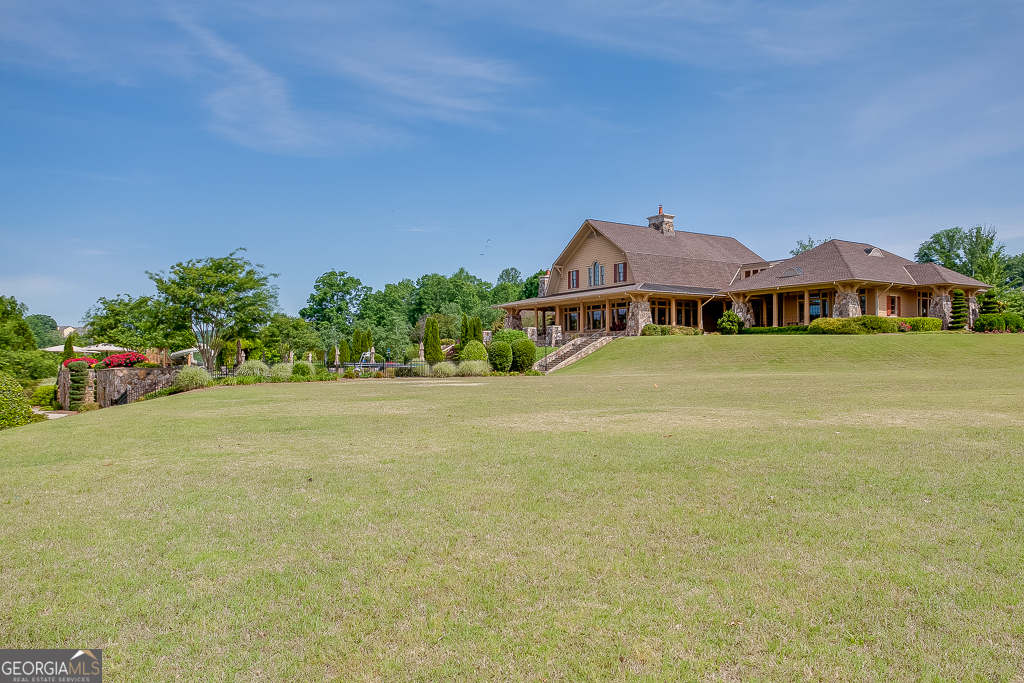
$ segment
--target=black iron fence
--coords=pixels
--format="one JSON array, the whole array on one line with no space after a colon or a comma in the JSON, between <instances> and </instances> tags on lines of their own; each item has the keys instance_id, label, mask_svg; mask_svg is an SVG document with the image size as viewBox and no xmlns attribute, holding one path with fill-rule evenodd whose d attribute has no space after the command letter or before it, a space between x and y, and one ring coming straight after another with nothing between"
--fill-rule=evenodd
<instances>
[{"instance_id":1,"label":"black iron fence","mask_svg":"<svg viewBox=\"0 0 1024 683\"><path fill-rule=\"evenodd\" d=\"M301 361L312 366L314 375L324 372L344 375L350 369L356 373L363 374L380 372L386 375L410 375L415 374L419 368L429 368L429 364L424 361L388 362L354 362L335 364L322 361ZM238 366L222 366L209 373L214 379L232 377L236 376Z\"/></svg>"}]
</instances>

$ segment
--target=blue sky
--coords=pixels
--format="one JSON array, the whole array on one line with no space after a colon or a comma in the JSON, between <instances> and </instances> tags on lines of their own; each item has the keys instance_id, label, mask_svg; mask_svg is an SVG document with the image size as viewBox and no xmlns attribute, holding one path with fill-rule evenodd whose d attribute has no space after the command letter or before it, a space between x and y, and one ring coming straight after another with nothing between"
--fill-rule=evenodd
<instances>
[{"instance_id":1,"label":"blue sky","mask_svg":"<svg viewBox=\"0 0 1024 683\"><path fill-rule=\"evenodd\" d=\"M0 291L65 324L74 324L98 297L152 292L144 272L246 246L250 257L278 274L282 309L295 314L318 275L332 268L351 272L373 287L429 272L451 273L462 266L491 281L507 265L529 273L547 266L585 218L641 223L663 203L681 229L735 236L765 258L778 258L806 235L863 240L908 256L931 232L956 225L993 224L1012 253L1024 251L1024 5L1018 2L618 2L614 0L347 2L93 2L0 0Z\"/></svg>"}]
</instances>

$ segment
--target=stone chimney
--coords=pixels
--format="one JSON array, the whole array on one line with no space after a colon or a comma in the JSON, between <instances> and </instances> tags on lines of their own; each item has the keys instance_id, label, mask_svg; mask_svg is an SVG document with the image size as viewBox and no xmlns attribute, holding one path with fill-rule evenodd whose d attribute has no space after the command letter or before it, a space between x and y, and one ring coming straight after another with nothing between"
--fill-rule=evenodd
<instances>
[{"instance_id":1,"label":"stone chimney","mask_svg":"<svg viewBox=\"0 0 1024 683\"><path fill-rule=\"evenodd\" d=\"M664 213L662 205L659 205L659 210L658 214L649 217L649 227L653 228L666 235L670 236L674 234L674 215Z\"/></svg>"},{"instance_id":2,"label":"stone chimney","mask_svg":"<svg viewBox=\"0 0 1024 683\"><path fill-rule=\"evenodd\" d=\"M538 297L543 297L547 295L549 281L550 279L550 270L547 270L544 275L540 276L538 284Z\"/></svg>"}]
</instances>

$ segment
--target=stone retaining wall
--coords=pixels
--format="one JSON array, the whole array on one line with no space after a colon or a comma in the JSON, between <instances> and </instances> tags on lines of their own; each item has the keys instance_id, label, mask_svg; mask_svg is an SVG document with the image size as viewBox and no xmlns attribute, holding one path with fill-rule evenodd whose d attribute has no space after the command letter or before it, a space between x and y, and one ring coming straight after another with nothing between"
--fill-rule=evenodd
<instances>
[{"instance_id":1,"label":"stone retaining wall","mask_svg":"<svg viewBox=\"0 0 1024 683\"><path fill-rule=\"evenodd\" d=\"M94 371L96 379L96 399L102 409L112 406L114 400L131 387L133 393L139 396L171 386L177 374L181 368L172 366L157 368L136 368L132 367L103 369Z\"/></svg>"}]
</instances>

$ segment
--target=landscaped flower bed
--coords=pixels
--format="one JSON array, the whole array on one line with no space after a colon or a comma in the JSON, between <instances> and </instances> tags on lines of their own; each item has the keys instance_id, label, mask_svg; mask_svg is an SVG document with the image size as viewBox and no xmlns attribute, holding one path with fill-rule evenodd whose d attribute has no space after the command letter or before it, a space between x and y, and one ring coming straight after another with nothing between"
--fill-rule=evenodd
<instances>
[{"instance_id":1,"label":"landscaped flower bed","mask_svg":"<svg viewBox=\"0 0 1024 683\"><path fill-rule=\"evenodd\" d=\"M77 362L85 362L91 367L101 362L98 359L90 357L80 357L78 358L71 358L66 360L61 364L66 368L70 363Z\"/></svg>"},{"instance_id":2,"label":"landscaped flower bed","mask_svg":"<svg viewBox=\"0 0 1024 683\"><path fill-rule=\"evenodd\" d=\"M109 356L102 362L102 368L131 367L148 361L147 357L141 353L133 352L118 354Z\"/></svg>"}]
</instances>

